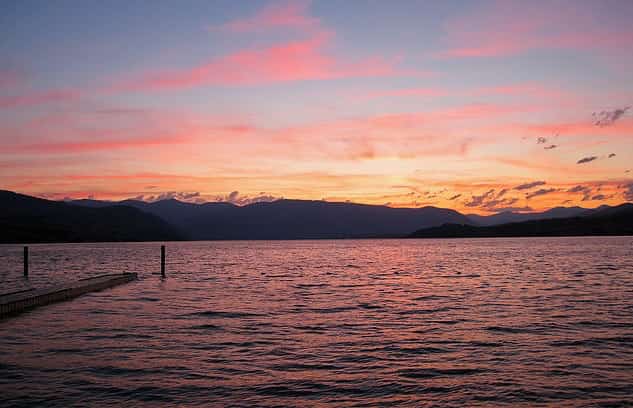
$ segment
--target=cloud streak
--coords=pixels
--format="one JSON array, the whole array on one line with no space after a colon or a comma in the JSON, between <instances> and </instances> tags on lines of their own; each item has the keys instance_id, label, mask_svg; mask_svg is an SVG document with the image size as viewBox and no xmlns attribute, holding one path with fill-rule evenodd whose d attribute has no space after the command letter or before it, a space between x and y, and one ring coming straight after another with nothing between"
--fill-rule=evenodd
<instances>
[{"instance_id":1,"label":"cloud streak","mask_svg":"<svg viewBox=\"0 0 633 408\"><path fill-rule=\"evenodd\" d=\"M233 191L225 196L216 196L213 201L222 202L226 202L241 206L252 204L260 202L270 202L278 200L283 199L283 197L279 197L263 192L254 196L242 195L237 191Z\"/></svg>"},{"instance_id":2,"label":"cloud streak","mask_svg":"<svg viewBox=\"0 0 633 408\"><path fill-rule=\"evenodd\" d=\"M598 113L594 112L592 115L594 119L594 125L600 127L606 127L611 126L623 116L631 107L627 105L627 107L615 109L610 111L602 111Z\"/></svg>"},{"instance_id":3,"label":"cloud streak","mask_svg":"<svg viewBox=\"0 0 633 408\"><path fill-rule=\"evenodd\" d=\"M308 15L310 2L305 0L297 0L295 1L287 1L280 3L274 3L267 6L260 10L251 17L235 20L222 25L217 29L233 33L240 33L257 32L270 29L279 28L291 28L305 30L313 29L319 25L319 21Z\"/></svg>"},{"instance_id":4,"label":"cloud streak","mask_svg":"<svg viewBox=\"0 0 633 408\"><path fill-rule=\"evenodd\" d=\"M624 198L628 201L633 201L633 183L631 183L629 184L624 186L625 188L624 192L623 193Z\"/></svg>"},{"instance_id":5,"label":"cloud streak","mask_svg":"<svg viewBox=\"0 0 633 408\"><path fill-rule=\"evenodd\" d=\"M578 6L576 2L563 1L548 3L548 7L543 7L543 3L516 1L491 1L489 5L473 9L471 13L452 20L446 26L448 48L440 53L440 57L465 58L474 58L512 56L536 50L549 49L565 49L582 50L606 53L623 50L627 48L633 35L631 30L623 30L615 28L599 20L591 6L583 8Z\"/></svg>"},{"instance_id":6,"label":"cloud streak","mask_svg":"<svg viewBox=\"0 0 633 408\"><path fill-rule=\"evenodd\" d=\"M577 185L577 186L571 188L567 190L567 192L572 193L582 193L583 197L581 201L588 201L591 199L591 195L594 189L590 186Z\"/></svg>"},{"instance_id":7,"label":"cloud streak","mask_svg":"<svg viewBox=\"0 0 633 408\"><path fill-rule=\"evenodd\" d=\"M135 200L149 202L155 202L174 199L180 201L185 202L200 203L205 201L201 196L201 192L184 192L170 191L152 195L139 195L131 199Z\"/></svg>"},{"instance_id":8,"label":"cloud streak","mask_svg":"<svg viewBox=\"0 0 633 408\"><path fill-rule=\"evenodd\" d=\"M532 209L528 207L520 207L515 205L519 202L519 198L515 197L505 197L509 190L505 188L498 191L495 189L491 189L480 195L475 195L471 196L471 200L464 203L465 207L476 208L488 212L515 211L526 211Z\"/></svg>"},{"instance_id":9,"label":"cloud streak","mask_svg":"<svg viewBox=\"0 0 633 408\"><path fill-rule=\"evenodd\" d=\"M8 96L0 97L0 108L21 108L28 107L50 103L55 103L71 101L75 101L81 97L81 92L69 89L56 89L58 90L53 90L37 92L27 92L20 95Z\"/></svg>"},{"instance_id":10,"label":"cloud streak","mask_svg":"<svg viewBox=\"0 0 633 408\"><path fill-rule=\"evenodd\" d=\"M578 164L583 164L591 162L596 160L599 158L596 156L587 156L589 157L584 157L578 160L577 163Z\"/></svg>"},{"instance_id":11,"label":"cloud streak","mask_svg":"<svg viewBox=\"0 0 633 408\"><path fill-rule=\"evenodd\" d=\"M526 194L526 198L529 199L540 196L548 194L555 192L560 190L554 188L551 188L547 189L540 189L535 191L531 193Z\"/></svg>"},{"instance_id":12,"label":"cloud streak","mask_svg":"<svg viewBox=\"0 0 633 408\"><path fill-rule=\"evenodd\" d=\"M396 72L394 62L378 57L357 61L340 60L323 52L323 48L329 40L329 35L322 33L309 39L290 42L265 48L244 50L223 56L198 66L180 70L156 72L148 72L137 78L117 84L114 89L122 91L151 91L185 89L200 86L218 85L227 86L241 86L312 80L325 80L352 77L367 77L391 75Z\"/></svg>"},{"instance_id":13,"label":"cloud streak","mask_svg":"<svg viewBox=\"0 0 633 408\"><path fill-rule=\"evenodd\" d=\"M520 190L518 191L531 189L538 186L544 185L547 183L544 181L533 181L535 182L525 183L514 187L514 190Z\"/></svg>"},{"instance_id":14,"label":"cloud streak","mask_svg":"<svg viewBox=\"0 0 633 408\"><path fill-rule=\"evenodd\" d=\"M91 141L44 142L40 143L24 144L10 146L0 147L0 153L46 153L50 154L59 153L81 153L95 151L107 151L123 149L158 147L164 145L174 145L186 143L189 139L176 136L159 138L155 137L130 139Z\"/></svg>"},{"instance_id":15,"label":"cloud streak","mask_svg":"<svg viewBox=\"0 0 633 408\"><path fill-rule=\"evenodd\" d=\"M116 83L112 88L116 91L154 91L184 89L200 86L247 86L298 81L327 80L352 77L370 77L392 75L398 72L395 59L387 59L375 56L358 60L337 57L327 52L327 48L335 34L321 26L320 21L308 15L308 2L303 2L291 2L266 7L251 18L230 22L224 25L223 29L232 32L250 32L282 27L294 27L300 30L304 38L285 42L270 46L245 49L224 55L197 66L175 70L146 72L137 77Z\"/></svg>"}]
</instances>

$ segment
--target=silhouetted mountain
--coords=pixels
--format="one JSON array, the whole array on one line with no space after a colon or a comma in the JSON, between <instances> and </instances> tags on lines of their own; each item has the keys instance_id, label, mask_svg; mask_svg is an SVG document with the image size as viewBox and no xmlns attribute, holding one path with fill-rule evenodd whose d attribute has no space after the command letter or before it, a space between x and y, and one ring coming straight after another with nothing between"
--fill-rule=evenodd
<instances>
[{"instance_id":1,"label":"silhouetted mountain","mask_svg":"<svg viewBox=\"0 0 633 408\"><path fill-rule=\"evenodd\" d=\"M179 201L175 199L169 199L150 203L134 200L129 200L123 201L119 204L131 206L160 217L181 230L184 234L192 239L209 239L211 238L194 238L201 234L191 234L199 229L197 223L202 219L230 216L233 210L240 208L232 204L223 202L218 202L199 204L195 204Z\"/></svg>"},{"instance_id":2,"label":"silhouetted mountain","mask_svg":"<svg viewBox=\"0 0 633 408\"><path fill-rule=\"evenodd\" d=\"M176 240L183 238L173 227L158 217L128 206L116 205L112 202L107 205L90 207L32 197L7 191L0 190L0 232L0 243L61 242L90 242Z\"/></svg>"},{"instance_id":3,"label":"silhouetted mountain","mask_svg":"<svg viewBox=\"0 0 633 408\"><path fill-rule=\"evenodd\" d=\"M418 230L409 236L415 238L449 238L472 237L504 237L527 236L574 236L597 235L633 235L633 204L627 203L614 207L604 207L585 213L581 216L528 221L490 226L476 226L451 223L437 227L425 228Z\"/></svg>"},{"instance_id":4,"label":"silhouetted mountain","mask_svg":"<svg viewBox=\"0 0 633 408\"><path fill-rule=\"evenodd\" d=\"M130 200L117 203L130 206L158 216L177 228L189 239L196 240L229 239L306 239L403 236L410 231L412 225L433 226L448 222L463 223L470 223L467 217L453 210L429 207L415 209L345 203L299 200L284 200L256 203L240 207L225 202L198 204L185 203L175 200L166 200L152 203ZM95 207L101 206L99 202L82 200L74 203Z\"/></svg>"},{"instance_id":5,"label":"silhouetted mountain","mask_svg":"<svg viewBox=\"0 0 633 408\"><path fill-rule=\"evenodd\" d=\"M594 211L594 209L588 209L580 207L556 207L543 212L527 213L520 213L508 211L503 212L487 216L483 216L475 214L468 214L467 217L471 220L473 224L480 226L488 226L501 224L534 220L558 218L565 218L583 215Z\"/></svg>"}]
</instances>

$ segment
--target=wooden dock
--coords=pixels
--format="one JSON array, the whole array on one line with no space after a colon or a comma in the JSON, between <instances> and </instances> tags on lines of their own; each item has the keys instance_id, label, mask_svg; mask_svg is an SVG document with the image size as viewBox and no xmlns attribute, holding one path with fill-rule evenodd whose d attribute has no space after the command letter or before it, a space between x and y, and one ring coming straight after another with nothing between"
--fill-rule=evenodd
<instances>
[{"instance_id":1,"label":"wooden dock","mask_svg":"<svg viewBox=\"0 0 633 408\"><path fill-rule=\"evenodd\" d=\"M121 274L112 274L83 279L44 289L32 289L0 295L0 319L28 310L41 306L56 302L68 300L90 292L98 291L109 288L132 281L137 279L137 273L123 273Z\"/></svg>"}]
</instances>

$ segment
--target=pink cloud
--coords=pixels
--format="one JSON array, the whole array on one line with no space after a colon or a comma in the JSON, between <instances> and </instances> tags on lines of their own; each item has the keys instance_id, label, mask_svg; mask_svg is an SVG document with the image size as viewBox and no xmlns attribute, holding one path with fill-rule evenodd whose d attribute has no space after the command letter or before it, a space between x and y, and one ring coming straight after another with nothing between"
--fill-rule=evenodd
<instances>
[{"instance_id":1,"label":"pink cloud","mask_svg":"<svg viewBox=\"0 0 633 408\"><path fill-rule=\"evenodd\" d=\"M53 103L65 102L79 99L82 95L81 91L77 89L69 88L47 89L41 90L34 88L31 79L25 72L13 70L0 70L0 90L2 91L0 95L0 109L21 108Z\"/></svg>"},{"instance_id":2,"label":"pink cloud","mask_svg":"<svg viewBox=\"0 0 633 408\"><path fill-rule=\"evenodd\" d=\"M107 85L84 92L94 94L109 94L121 92L150 91L184 89L200 86L242 86L313 80L326 80L353 77L370 77L400 74L409 76L428 75L426 71L397 69L400 57L389 57L373 56L357 58L335 55L327 51L334 34L322 26L319 20L308 14L309 1L300 1L269 5L250 18L229 22L222 27L230 31L248 32L279 27L296 27L302 38L271 45L238 50L209 60L199 65L169 70L151 69L136 75L126 76ZM0 96L0 108L24 107L79 99L84 93L73 89L56 89L38 92L25 92L19 95ZM0 71L0 82L4 77Z\"/></svg>"},{"instance_id":3,"label":"pink cloud","mask_svg":"<svg viewBox=\"0 0 633 408\"><path fill-rule=\"evenodd\" d=\"M509 95L532 96L542 98L561 98L568 95L567 94L549 85L537 83L517 83L513 84L479 88L474 91L474 95Z\"/></svg>"},{"instance_id":4,"label":"pink cloud","mask_svg":"<svg viewBox=\"0 0 633 408\"><path fill-rule=\"evenodd\" d=\"M402 89L377 90L365 92L355 95L354 99L363 100L369 100L387 97L441 97L449 94L449 91L437 88L400 88Z\"/></svg>"},{"instance_id":5,"label":"pink cloud","mask_svg":"<svg viewBox=\"0 0 633 408\"><path fill-rule=\"evenodd\" d=\"M282 27L291 27L297 29L302 38L264 47L239 50L213 59L197 66L182 69L146 72L135 78L122 81L114 86L114 91L167 90L209 85L231 86L240 85L252 85L311 80L325 80L352 77L367 77L391 75L398 73L409 75L427 74L425 72L396 70L399 58L387 58L376 56L358 59L336 56L328 52L327 48L335 34L322 26L319 20L309 15L309 1L297 1L270 5L249 18L229 22L221 27L232 32L250 32Z\"/></svg>"},{"instance_id":6,"label":"pink cloud","mask_svg":"<svg viewBox=\"0 0 633 408\"><path fill-rule=\"evenodd\" d=\"M12 88L20 86L24 83L26 75L22 72L16 70L8 69L0 69L0 88L5 89Z\"/></svg>"},{"instance_id":7,"label":"pink cloud","mask_svg":"<svg viewBox=\"0 0 633 408\"><path fill-rule=\"evenodd\" d=\"M26 107L50 103L64 102L78 99L80 96L80 92L75 90L65 89L59 89L57 90L53 90L37 92L28 92L21 95L9 96L0 97L0 108L7 108Z\"/></svg>"},{"instance_id":8,"label":"pink cloud","mask_svg":"<svg viewBox=\"0 0 633 408\"><path fill-rule=\"evenodd\" d=\"M554 135L557 134L568 136L585 136L590 135L616 137L623 137L628 138L633 132L633 121L629 120L625 120L610 127L596 127L593 123L586 121L551 123L528 125L524 124L511 127L516 132L532 136Z\"/></svg>"},{"instance_id":9,"label":"pink cloud","mask_svg":"<svg viewBox=\"0 0 633 408\"><path fill-rule=\"evenodd\" d=\"M414 88L386 89L352 93L349 97L350 99L364 101L387 97L438 97L447 96L476 97L478 98L491 95L496 96L511 96L521 98L529 98L550 101L555 98L557 104L565 103L567 105L576 103L582 98L572 93L558 89L554 86L543 83L533 82L523 82L504 85L481 87L473 89Z\"/></svg>"},{"instance_id":10,"label":"pink cloud","mask_svg":"<svg viewBox=\"0 0 633 408\"><path fill-rule=\"evenodd\" d=\"M624 30L605 24L597 18L598 13L593 12L591 3L587 3L582 7L575 1L562 1L550 3L545 8L542 3L533 3L521 1L492 1L488 7L479 8L474 12L461 18L450 21L447 25L447 34L448 49L439 54L445 57L488 57L513 55L536 49L558 49L601 50L607 52L622 52L628 48L633 38L633 30Z\"/></svg>"},{"instance_id":11,"label":"pink cloud","mask_svg":"<svg viewBox=\"0 0 633 408\"><path fill-rule=\"evenodd\" d=\"M292 151L293 156L308 158L321 157L338 160L372 159L390 157L411 159L415 157L448 155L453 156L466 156L474 146L492 143L498 140L498 136L478 131L483 123L503 121L515 114L525 112L529 107L507 105L501 106L497 105L475 104L435 111L389 114L346 119L284 129L271 133L269 140L271 145L278 146L276 150Z\"/></svg>"},{"instance_id":12,"label":"pink cloud","mask_svg":"<svg viewBox=\"0 0 633 408\"><path fill-rule=\"evenodd\" d=\"M271 4L261 10L251 17L232 21L225 24L220 27L221 30L237 33L258 31L273 28L296 28L305 30L314 28L319 24L318 20L308 15L309 1L299 1L289 1L277 4Z\"/></svg>"},{"instance_id":13,"label":"pink cloud","mask_svg":"<svg viewBox=\"0 0 633 408\"><path fill-rule=\"evenodd\" d=\"M309 80L320 80L350 77L367 77L393 74L395 70L393 62L377 57L356 61L342 61L324 52L323 48L332 36L324 32L321 32L307 39L294 41L261 49L247 49L223 56L196 67L172 71L148 72L135 79L123 82L114 87L120 90L136 91L141 90L160 90L186 88L203 85L248 85Z\"/></svg>"},{"instance_id":14,"label":"pink cloud","mask_svg":"<svg viewBox=\"0 0 633 408\"><path fill-rule=\"evenodd\" d=\"M63 176L62 178L68 180L206 180L210 178L196 176L160 173L144 172L146 173L122 174L104 174L100 175L80 174L82 175L75 174Z\"/></svg>"},{"instance_id":15,"label":"pink cloud","mask_svg":"<svg viewBox=\"0 0 633 408\"><path fill-rule=\"evenodd\" d=\"M155 146L179 144L186 143L187 139L180 137L154 137L143 139L112 140L92 141L75 141L45 142L7 146L0 148L0 153L65 153L63 154L79 153L91 151L104 151L134 148L146 148Z\"/></svg>"}]
</instances>

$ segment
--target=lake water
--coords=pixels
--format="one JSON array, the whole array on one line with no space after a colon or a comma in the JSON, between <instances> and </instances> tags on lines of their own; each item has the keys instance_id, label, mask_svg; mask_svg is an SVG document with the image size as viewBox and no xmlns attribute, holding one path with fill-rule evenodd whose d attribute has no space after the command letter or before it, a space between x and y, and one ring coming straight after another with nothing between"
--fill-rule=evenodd
<instances>
[{"instance_id":1,"label":"lake water","mask_svg":"<svg viewBox=\"0 0 633 408\"><path fill-rule=\"evenodd\" d=\"M0 405L33 406L105 405L128 406L185 405L216 406L519 406L633 406L633 237L595 238L480 239L474 240L375 240L167 243L167 280L159 279L160 245L156 243L31 245L31 279L22 280L22 246L0 246L0 292L114 272L139 272L139 281L32 311L0 322Z\"/></svg>"}]
</instances>

